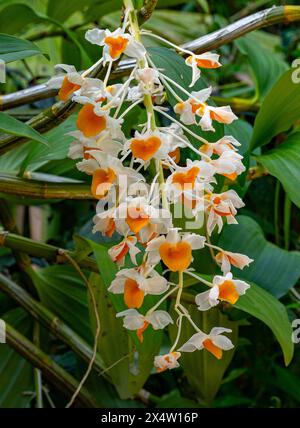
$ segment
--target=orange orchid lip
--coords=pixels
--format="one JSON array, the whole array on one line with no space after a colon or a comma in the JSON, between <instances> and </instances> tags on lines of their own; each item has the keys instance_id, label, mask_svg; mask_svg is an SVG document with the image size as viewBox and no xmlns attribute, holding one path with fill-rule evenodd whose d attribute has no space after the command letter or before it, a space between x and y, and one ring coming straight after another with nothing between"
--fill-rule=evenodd
<instances>
[{"instance_id":1,"label":"orange orchid lip","mask_svg":"<svg viewBox=\"0 0 300 428\"><path fill-rule=\"evenodd\" d=\"M157 151L160 147L162 143L160 138L156 136L151 136L151 137L144 139L132 139L130 146L133 156L142 160L147 161L152 158Z\"/></svg>"},{"instance_id":2,"label":"orange orchid lip","mask_svg":"<svg viewBox=\"0 0 300 428\"><path fill-rule=\"evenodd\" d=\"M91 150L95 151L96 150L101 151L101 149L99 148L83 147L83 158L86 160L93 159L93 156L88 152Z\"/></svg>"},{"instance_id":3,"label":"orange orchid lip","mask_svg":"<svg viewBox=\"0 0 300 428\"><path fill-rule=\"evenodd\" d=\"M166 365L161 368L157 368L157 373L160 373L168 369L168 366L171 362L169 355L166 355L164 357L165 362L166 360ZM171 354L170 355L175 356L176 354L176 352L171 352Z\"/></svg>"},{"instance_id":4,"label":"orange orchid lip","mask_svg":"<svg viewBox=\"0 0 300 428\"><path fill-rule=\"evenodd\" d=\"M143 335L144 331L148 328L149 324L149 322L145 321L143 327L142 327L136 331L138 339L139 339L140 343L144 342L143 341Z\"/></svg>"},{"instance_id":5,"label":"orange orchid lip","mask_svg":"<svg viewBox=\"0 0 300 428\"><path fill-rule=\"evenodd\" d=\"M129 250L129 247L127 243L125 242L121 251L120 252L116 257L114 261L118 262L119 261L123 259L125 257Z\"/></svg>"},{"instance_id":6,"label":"orange orchid lip","mask_svg":"<svg viewBox=\"0 0 300 428\"><path fill-rule=\"evenodd\" d=\"M185 172L177 172L173 174L172 183L176 185L181 188L186 188L193 189L194 187L196 178L200 171L199 167L192 167L192 168Z\"/></svg>"},{"instance_id":7,"label":"orange orchid lip","mask_svg":"<svg viewBox=\"0 0 300 428\"><path fill-rule=\"evenodd\" d=\"M109 168L105 169L99 168L93 174L91 189L91 192L95 199L100 199L106 196L107 193L111 187L116 178L116 175L113 169Z\"/></svg>"},{"instance_id":8,"label":"orange orchid lip","mask_svg":"<svg viewBox=\"0 0 300 428\"><path fill-rule=\"evenodd\" d=\"M130 229L136 234L138 234L141 229L148 225L150 221L149 216L146 215L141 208L132 208L132 207L128 209L127 213L126 222Z\"/></svg>"},{"instance_id":9,"label":"orange orchid lip","mask_svg":"<svg viewBox=\"0 0 300 428\"><path fill-rule=\"evenodd\" d=\"M65 76L60 89L58 93L58 96L60 100L66 102L72 94L76 91L81 88L81 86L77 84L70 82L67 76Z\"/></svg>"},{"instance_id":10,"label":"orange orchid lip","mask_svg":"<svg viewBox=\"0 0 300 428\"><path fill-rule=\"evenodd\" d=\"M94 106L91 104L86 104L79 112L76 124L77 128L83 133L85 137L94 137L106 128L107 122L105 116L99 116L94 113Z\"/></svg>"},{"instance_id":11,"label":"orange orchid lip","mask_svg":"<svg viewBox=\"0 0 300 428\"><path fill-rule=\"evenodd\" d=\"M116 228L114 220L111 217L109 220L108 226L105 232L105 235L108 237L112 237L113 234Z\"/></svg>"},{"instance_id":12,"label":"orange orchid lip","mask_svg":"<svg viewBox=\"0 0 300 428\"><path fill-rule=\"evenodd\" d=\"M210 59L199 58L195 58L196 65L203 68L212 69L222 67L220 66L222 65L217 62ZM194 56L189 56L187 59L189 63L192 63L193 57Z\"/></svg>"},{"instance_id":13,"label":"orange orchid lip","mask_svg":"<svg viewBox=\"0 0 300 428\"><path fill-rule=\"evenodd\" d=\"M128 278L125 282L124 289L124 301L126 305L130 308L135 308L137 309L141 307L143 303L145 293L141 290L140 290L136 281Z\"/></svg>"},{"instance_id":14,"label":"orange orchid lip","mask_svg":"<svg viewBox=\"0 0 300 428\"><path fill-rule=\"evenodd\" d=\"M235 304L238 299L239 299L239 295L233 282L229 280L225 280L222 284L219 285L219 299L223 300L232 304Z\"/></svg>"},{"instance_id":15,"label":"orange orchid lip","mask_svg":"<svg viewBox=\"0 0 300 428\"><path fill-rule=\"evenodd\" d=\"M208 338L204 340L203 343L204 348L208 351L218 359L221 359L222 357L223 352L222 349L213 344L212 340Z\"/></svg>"},{"instance_id":16,"label":"orange orchid lip","mask_svg":"<svg viewBox=\"0 0 300 428\"><path fill-rule=\"evenodd\" d=\"M232 215L231 211L227 212L223 212L218 210L214 208L215 209L213 209L215 213L222 217L225 217L229 215Z\"/></svg>"},{"instance_id":17,"label":"orange orchid lip","mask_svg":"<svg viewBox=\"0 0 300 428\"><path fill-rule=\"evenodd\" d=\"M114 59L115 59L124 52L129 41L127 38L123 38L123 37L119 35L120 36L114 37L109 36L104 39L104 42L109 46L109 50L110 56Z\"/></svg>"},{"instance_id":18,"label":"orange orchid lip","mask_svg":"<svg viewBox=\"0 0 300 428\"><path fill-rule=\"evenodd\" d=\"M237 173L226 174L224 173L222 174L220 175L222 175L229 179L229 180L234 181L235 181L237 177Z\"/></svg>"},{"instance_id":19,"label":"orange orchid lip","mask_svg":"<svg viewBox=\"0 0 300 428\"><path fill-rule=\"evenodd\" d=\"M172 244L168 242L165 242L160 246L159 251L161 258L164 263L171 271L175 272L179 271L183 271L187 269L192 261L192 252L191 245L188 243L183 241L175 244Z\"/></svg>"}]
</instances>

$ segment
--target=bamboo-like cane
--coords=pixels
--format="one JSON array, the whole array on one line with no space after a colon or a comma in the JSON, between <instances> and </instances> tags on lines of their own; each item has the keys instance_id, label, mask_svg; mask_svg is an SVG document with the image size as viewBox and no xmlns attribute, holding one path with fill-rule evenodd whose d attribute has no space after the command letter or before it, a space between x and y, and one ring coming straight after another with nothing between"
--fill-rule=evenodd
<instances>
[{"instance_id":1,"label":"bamboo-like cane","mask_svg":"<svg viewBox=\"0 0 300 428\"><path fill-rule=\"evenodd\" d=\"M72 112L77 108L77 103L70 100L66 102L57 102L52 106L31 119L25 123L41 133L44 133L56 126L62 122L69 117ZM28 138L20 137L12 135L4 135L0 140L0 155L28 141ZM102 78L103 68L102 63L93 69L91 73L87 77ZM0 105L3 104L3 98L1 104L1 98L0 100Z\"/></svg>"},{"instance_id":2,"label":"bamboo-like cane","mask_svg":"<svg viewBox=\"0 0 300 428\"><path fill-rule=\"evenodd\" d=\"M252 31L272 25L283 23L295 22L300 20L300 6L277 6L261 11L239 20L221 29L184 44L183 47L196 53L201 53L215 49L236 39ZM10 108L51 97L57 94L57 90L51 90L44 84L30 88L0 97L0 111L6 110ZM118 66L112 73L112 79L121 77L128 74L135 64L135 60L125 60L120 62ZM144 13L142 8L140 12L140 16ZM150 0L149 3L155 3Z\"/></svg>"},{"instance_id":3,"label":"bamboo-like cane","mask_svg":"<svg viewBox=\"0 0 300 428\"><path fill-rule=\"evenodd\" d=\"M57 263L68 263L68 260L60 255L61 249L55 246L48 244L40 242L15 234L4 231L0 231L0 246L3 246L19 252L23 252L33 257L43 258L49 261ZM92 257L86 257L78 261L78 265L82 268L87 269L93 272L99 272L96 262ZM64 250L69 256L76 260L76 252Z\"/></svg>"},{"instance_id":4,"label":"bamboo-like cane","mask_svg":"<svg viewBox=\"0 0 300 428\"><path fill-rule=\"evenodd\" d=\"M78 381L50 358L24 336L14 329L10 324L6 323L6 343L28 361L35 367L41 370L45 379L55 387L65 393L68 397L73 395L78 386ZM84 407L93 408L100 407L85 387L82 387L76 399L77 404Z\"/></svg>"},{"instance_id":5,"label":"bamboo-like cane","mask_svg":"<svg viewBox=\"0 0 300 428\"><path fill-rule=\"evenodd\" d=\"M94 199L90 191L90 186L79 183L68 183L66 182L58 183L47 181L30 180L25 178L21 178L0 174L0 193L18 196L23 198L44 199L75 199L79 200L86 199Z\"/></svg>"},{"instance_id":6,"label":"bamboo-like cane","mask_svg":"<svg viewBox=\"0 0 300 428\"><path fill-rule=\"evenodd\" d=\"M37 321L43 325L59 339L77 354L82 359L87 362L91 360L93 352L91 346L74 331L69 327L53 313L39 302L32 298L28 292L27 292L17 284L0 273L0 290L6 294L19 304L23 308ZM94 363L94 368L100 373L105 369L105 365L98 354Z\"/></svg>"}]
</instances>

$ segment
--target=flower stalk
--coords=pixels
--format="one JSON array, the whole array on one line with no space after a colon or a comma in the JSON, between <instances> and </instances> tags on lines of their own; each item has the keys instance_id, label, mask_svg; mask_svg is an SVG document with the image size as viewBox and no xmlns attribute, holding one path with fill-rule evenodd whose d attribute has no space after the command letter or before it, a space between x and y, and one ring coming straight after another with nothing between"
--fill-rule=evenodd
<instances>
[{"instance_id":1,"label":"flower stalk","mask_svg":"<svg viewBox=\"0 0 300 428\"><path fill-rule=\"evenodd\" d=\"M56 388L58 388L68 396L71 396L77 388L78 384L77 380L63 369L36 346L11 326L10 324L6 323L6 338L7 344L17 352L24 358L43 373L44 378ZM77 396L76 405L91 408L99 408L100 406L98 402L96 403L94 399L88 391L84 388L82 388Z\"/></svg>"}]
</instances>

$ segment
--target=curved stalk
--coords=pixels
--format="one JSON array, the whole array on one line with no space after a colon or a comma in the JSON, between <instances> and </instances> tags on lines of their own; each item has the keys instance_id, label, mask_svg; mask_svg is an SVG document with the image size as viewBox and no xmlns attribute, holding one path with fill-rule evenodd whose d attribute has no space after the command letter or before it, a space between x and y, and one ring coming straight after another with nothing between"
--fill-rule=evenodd
<instances>
[{"instance_id":1,"label":"curved stalk","mask_svg":"<svg viewBox=\"0 0 300 428\"><path fill-rule=\"evenodd\" d=\"M44 377L55 387L56 387L68 396L72 395L77 388L78 384L77 380L63 369L43 352L25 337L8 324L6 322L6 340L7 344L38 369L42 372ZM100 407L94 400L94 399L86 389L83 387L77 397L77 404L81 406L95 408Z\"/></svg>"},{"instance_id":2,"label":"curved stalk","mask_svg":"<svg viewBox=\"0 0 300 428\"><path fill-rule=\"evenodd\" d=\"M59 339L72 349L77 355L85 361L89 362L93 355L93 351L89 344L63 322L53 313L36 300L31 297L29 293L28 293L18 285L0 273L0 289L19 304L37 321L43 325ZM94 365L95 369L100 373L106 368L98 353L95 358Z\"/></svg>"}]
</instances>

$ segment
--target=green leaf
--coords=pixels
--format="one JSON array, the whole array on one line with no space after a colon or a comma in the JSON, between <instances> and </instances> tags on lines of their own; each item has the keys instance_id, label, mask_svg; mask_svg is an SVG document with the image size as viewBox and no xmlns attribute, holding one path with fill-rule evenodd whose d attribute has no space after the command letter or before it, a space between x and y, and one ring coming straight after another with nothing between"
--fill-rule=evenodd
<instances>
[{"instance_id":1,"label":"green leaf","mask_svg":"<svg viewBox=\"0 0 300 428\"><path fill-rule=\"evenodd\" d=\"M91 61L85 51L84 47L82 46L75 33L67 27L59 20L58 20L39 12L31 7L27 5L21 4L16 4L11 7L18 7L17 16L24 16L31 20L31 22L44 23L48 25L51 24L62 29L66 35L76 48L80 54L82 62L82 67L88 67L91 65ZM38 49L33 43L26 41L21 40L24 43L23 49L20 48L12 49L13 53L16 49L17 52L30 49L32 50L32 46L33 48ZM14 48L16 42L13 43L14 38L16 41L20 40L12 36L3 35L12 38L10 43L12 44L12 48ZM11 61L17 59L23 58L27 56L31 56L32 54L28 55L17 58L11 59ZM65 2L58 2L61 4L65 4ZM0 59L1 57L1 48L0 50ZM21 52L20 52L20 55L25 55ZM27 49L25 43L27 43ZM4 54L6 51L4 49ZM41 53L39 49L39 53ZM11 13L11 11L8 12ZM1 43L1 37L0 40Z\"/></svg>"},{"instance_id":2,"label":"green leaf","mask_svg":"<svg viewBox=\"0 0 300 428\"><path fill-rule=\"evenodd\" d=\"M189 40L195 39L208 31L209 19L200 13L189 12L181 10L155 10L150 19L143 24L143 28L152 31L156 34L162 36L166 39L176 44L180 44ZM148 37L144 37L143 39L146 44L157 44L161 45L162 44L158 41Z\"/></svg>"},{"instance_id":3,"label":"green leaf","mask_svg":"<svg viewBox=\"0 0 300 428\"><path fill-rule=\"evenodd\" d=\"M32 277L42 303L49 309L58 316L77 333L91 344L92 342L91 326L89 320L89 316L85 285L73 267L67 266L54 265L41 269L35 270Z\"/></svg>"},{"instance_id":4,"label":"green leaf","mask_svg":"<svg viewBox=\"0 0 300 428\"><path fill-rule=\"evenodd\" d=\"M57 160L65 159L67 156L70 144L73 139L71 136L66 135L67 133L72 131L76 129L75 125L76 117L75 115L71 115L67 120L63 122L58 126L54 128L46 134L48 145L46 146L37 145L35 142L29 143L28 155L23 162L21 168L22 171L32 171L36 170L50 161Z\"/></svg>"},{"instance_id":5,"label":"green leaf","mask_svg":"<svg viewBox=\"0 0 300 428\"><path fill-rule=\"evenodd\" d=\"M235 305L239 309L259 319L267 325L272 331L279 343L283 351L285 364L287 365L292 361L294 350L294 345L292 341L292 328L285 307L274 297L263 289L252 283L250 288L245 295L241 296Z\"/></svg>"},{"instance_id":6,"label":"green leaf","mask_svg":"<svg viewBox=\"0 0 300 428\"><path fill-rule=\"evenodd\" d=\"M50 17L63 22L69 18L74 12L78 11L82 12L93 0L75 0L69 1L53 0L49 0L48 2L47 15Z\"/></svg>"},{"instance_id":7,"label":"green leaf","mask_svg":"<svg viewBox=\"0 0 300 428\"><path fill-rule=\"evenodd\" d=\"M40 21L40 20L32 9L23 4L12 4L1 10L0 15L0 32L3 32L11 34L15 34L20 32L24 32L24 29L30 24L36 23Z\"/></svg>"},{"instance_id":8,"label":"green leaf","mask_svg":"<svg viewBox=\"0 0 300 428\"><path fill-rule=\"evenodd\" d=\"M149 48L148 52L156 67L163 69L163 73L166 75L189 92L194 91L198 91L208 86L205 81L201 78L196 83L193 88L189 88L192 77L192 72L190 67L187 67L183 58L169 49L160 47L158 48ZM206 138L209 141L216 141L224 135L224 126L214 121L214 126L217 132L203 132L199 126L195 125L188 127L196 134ZM171 93L167 89L168 96L168 100L173 107L178 102ZM178 89L173 87L176 93L185 100L187 99L187 95ZM195 139L189 135L189 139L198 147L200 145L199 140ZM211 101L210 104L214 105Z\"/></svg>"},{"instance_id":9,"label":"green leaf","mask_svg":"<svg viewBox=\"0 0 300 428\"><path fill-rule=\"evenodd\" d=\"M246 155L249 150L250 143L253 130L251 124L244 120L240 119L236 120L232 123L232 124L224 126L225 130L225 135L231 135L238 140L241 144L241 145L238 149L238 153L244 156Z\"/></svg>"},{"instance_id":10,"label":"green leaf","mask_svg":"<svg viewBox=\"0 0 300 428\"><path fill-rule=\"evenodd\" d=\"M252 33L237 40L235 43L240 51L247 56L254 75L255 83L257 92L257 96L261 99L263 99L278 79L288 68L287 63L283 60L282 55L278 54L276 51L267 49L260 44L256 33Z\"/></svg>"},{"instance_id":11,"label":"green leaf","mask_svg":"<svg viewBox=\"0 0 300 428\"><path fill-rule=\"evenodd\" d=\"M39 47L33 43L29 41L25 40L6 34L0 33L0 59L7 63L18 60L26 58L32 56L42 54L42 53Z\"/></svg>"},{"instance_id":12,"label":"green leaf","mask_svg":"<svg viewBox=\"0 0 300 428\"><path fill-rule=\"evenodd\" d=\"M281 367L277 365L274 365L274 372L275 376L270 379L272 384L284 392L295 400L300 404L300 397L299 393L300 389L300 378L290 371Z\"/></svg>"},{"instance_id":13,"label":"green leaf","mask_svg":"<svg viewBox=\"0 0 300 428\"><path fill-rule=\"evenodd\" d=\"M211 404L221 384L223 376L233 357L235 349L224 352L221 360L217 359L206 350L202 350L189 353L182 353L180 363L183 368L185 374L192 389L196 394L198 398L208 404ZM236 345L238 333L238 322L229 321L226 315L222 314L218 308L213 308L206 312L200 312L194 304L185 306L193 320L200 329L208 334L213 327L220 326L232 329L232 333L228 336L232 341ZM180 341L178 347L187 341L195 332L194 328L190 324L187 319L184 319ZM169 329L172 342L175 340L177 329L173 324Z\"/></svg>"},{"instance_id":14,"label":"green leaf","mask_svg":"<svg viewBox=\"0 0 300 428\"><path fill-rule=\"evenodd\" d=\"M283 74L266 96L256 117L251 144L251 149L267 144L276 135L287 130L299 119L300 101L300 85L293 81L293 77L294 69L290 69Z\"/></svg>"},{"instance_id":15,"label":"green leaf","mask_svg":"<svg viewBox=\"0 0 300 428\"><path fill-rule=\"evenodd\" d=\"M123 299L123 295L115 295L106 291L114 278L117 271L116 265L112 261L107 252L107 248L92 241L88 241L94 253L99 270L101 276L92 274L90 280L97 298L101 323L101 336L99 342L99 352L108 368L114 365L109 371L114 384L121 398L125 399L130 397L137 393L147 380L153 367L154 356L158 354L162 340L162 330L154 331L150 325L143 334L144 338L142 345L139 343L135 332L129 332L125 330L121 319L116 318L116 313L126 309ZM146 296L141 312L144 313L157 302L160 296ZM113 365L118 361L118 364Z\"/></svg>"},{"instance_id":16,"label":"green leaf","mask_svg":"<svg viewBox=\"0 0 300 428\"><path fill-rule=\"evenodd\" d=\"M300 160L300 132L296 132L288 136L287 140L274 149L269 151L262 155L256 156L256 160L266 168L270 174L276 177L281 183L292 201L300 208L300 196L299 192L300 180L300 172L299 168Z\"/></svg>"},{"instance_id":17,"label":"green leaf","mask_svg":"<svg viewBox=\"0 0 300 428\"><path fill-rule=\"evenodd\" d=\"M226 250L243 253L247 255L255 261L241 271L235 268L232 269L233 274L246 280L254 282L277 297L283 296L297 281L300 275L300 253L295 251L289 252L280 248L266 240L260 227L252 218L245 216L237 216L238 225L226 225L220 237L218 245Z\"/></svg>"},{"instance_id":18,"label":"green leaf","mask_svg":"<svg viewBox=\"0 0 300 428\"><path fill-rule=\"evenodd\" d=\"M28 125L12 117L5 113L0 112L0 131L10 134L28 138L41 143L48 145L47 139L45 138L39 133Z\"/></svg>"},{"instance_id":19,"label":"green leaf","mask_svg":"<svg viewBox=\"0 0 300 428\"><path fill-rule=\"evenodd\" d=\"M15 351L6 344L0 344L0 371L1 375L0 390L0 408L28 408L32 399L31 395L25 395L24 392L33 391L33 367ZM3 315L3 320L14 327L17 330L27 337L32 333L32 322L29 316L21 309L14 309Z\"/></svg>"},{"instance_id":20,"label":"green leaf","mask_svg":"<svg viewBox=\"0 0 300 428\"><path fill-rule=\"evenodd\" d=\"M96 18L94 17L97 16L102 17L115 11L120 11L123 4L123 0L105 0L97 1L99 0L95 0L93 1L92 1L87 10L85 13L85 19L88 21L92 21Z\"/></svg>"}]
</instances>

